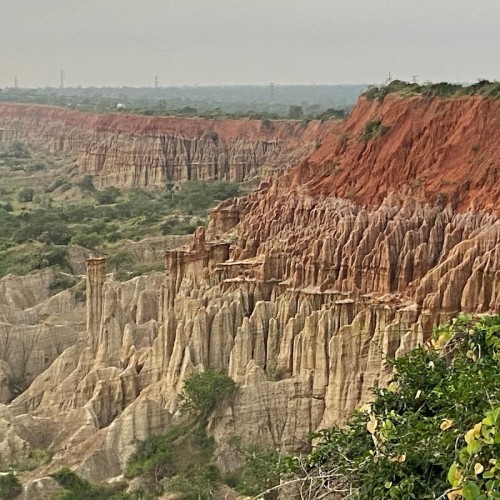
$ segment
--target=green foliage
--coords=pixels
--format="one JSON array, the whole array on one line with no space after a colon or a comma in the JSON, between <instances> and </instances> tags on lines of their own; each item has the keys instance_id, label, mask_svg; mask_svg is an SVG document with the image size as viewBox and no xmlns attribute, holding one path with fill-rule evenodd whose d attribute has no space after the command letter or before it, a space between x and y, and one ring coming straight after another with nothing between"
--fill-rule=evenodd
<instances>
[{"instance_id":1,"label":"green foliage","mask_svg":"<svg viewBox=\"0 0 500 500\"><path fill-rule=\"evenodd\" d=\"M95 197L99 204L110 204L115 203L119 196L120 192L117 188L113 187L109 187L104 190L95 192Z\"/></svg>"},{"instance_id":2,"label":"green foliage","mask_svg":"<svg viewBox=\"0 0 500 500\"><path fill-rule=\"evenodd\" d=\"M220 475L213 462L213 440L207 437L204 426L194 421L190 421L173 427L165 434L158 436L151 437L141 444L137 452L125 469L125 477L131 478L140 475L148 482L151 491L158 493L166 491L182 492L185 499L212 498L212 494L220 482Z\"/></svg>"},{"instance_id":3,"label":"green foliage","mask_svg":"<svg viewBox=\"0 0 500 500\"><path fill-rule=\"evenodd\" d=\"M44 245L39 250L38 254L34 256L32 263L32 270L37 270L51 267L55 267L72 272L71 266L68 260L67 248L48 245Z\"/></svg>"},{"instance_id":4,"label":"green foliage","mask_svg":"<svg viewBox=\"0 0 500 500\"><path fill-rule=\"evenodd\" d=\"M58 272L60 273L55 274L50 283L48 288L52 295L56 294L67 289L71 288L77 284L78 279L71 275L66 274Z\"/></svg>"},{"instance_id":5,"label":"green foliage","mask_svg":"<svg viewBox=\"0 0 500 500\"><path fill-rule=\"evenodd\" d=\"M28 385L25 374L18 375L12 375L8 378L8 382L7 384L10 391L12 395L17 396L23 393L27 389Z\"/></svg>"},{"instance_id":6,"label":"green foliage","mask_svg":"<svg viewBox=\"0 0 500 500\"><path fill-rule=\"evenodd\" d=\"M284 465L281 461L278 452L274 450L270 450L258 445L247 447L243 452L244 464L239 473L239 477L236 486L237 491L244 495L255 496L280 484L281 475L284 471ZM277 498L277 490L267 497L268 499Z\"/></svg>"},{"instance_id":7,"label":"green foliage","mask_svg":"<svg viewBox=\"0 0 500 500\"><path fill-rule=\"evenodd\" d=\"M467 445L459 452L458 460L453 462L447 474L447 478L452 487L456 489L454 495L461 495L467 500L486 500L490 498L500 498L500 405L487 412L481 422L477 423L463 435L463 440Z\"/></svg>"},{"instance_id":8,"label":"green foliage","mask_svg":"<svg viewBox=\"0 0 500 500\"><path fill-rule=\"evenodd\" d=\"M142 498L129 495L119 490L122 485L118 485L118 487L113 487L93 484L80 477L75 473L67 468L63 468L50 475L65 489L63 491L55 494L52 500L86 500L90 499L95 500L131 500L134 498Z\"/></svg>"},{"instance_id":9,"label":"green foliage","mask_svg":"<svg viewBox=\"0 0 500 500\"><path fill-rule=\"evenodd\" d=\"M26 458L20 462L11 465L11 467L17 471L21 471L32 470L38 467L51 461L53 455L50 451L43 449L32 449Z\"/></svg>"},{"instance_id":10,"label":"green foliage","mask_svg":"<svg viewBox=\"0 0 500 500\"><path fill-rule=\"evenodd\" d=\"M237 391L237 385L227 374L211 370L208 370L203 372L194 374L187 379L184 386L184 391L181 397L181 410L198 417L206 418L221 404L235 395Z\"/></svg>"},{"instance_id":11,"label":"green foliage","mask_svg":"<svg viewBox=\"0 0 500 500\"><path fill-rule=\"evenodd\" d=\"M178 191L166 191L165 197L173 207L177 208L180 212L192 215L205 215L208 209L218 203L227 199L241 196L242 192L240 185L226 181L209 182L203 181L190 181L181 185Z\"/></svg>"},{"instance_id":12,"label":"green foliage","mask_svg":"<svg viewBox=\"0 0 500 500\"><path fill-rule=\"evenodd\" d=\"M0 498L6 500L10 500L16 498L22 491L22 487L16 475L11 473L7 474L0 474Z\"/></svg>"},{"instance_id":13,"label":"green foliage","mask_svg":"<svg viewBox=\"0 0 500 500\"><path fill-rule=\"evenodd\" d=\"M407 356L393 361L394 379L387 388L374 389L374 401L353 414L346 428L325 429L314 436L320 441L306 458L295 458L292 470L306 470L310 479L304 485L313 489L351 491L349 498L398 499L434 499L456 485L455 498L463 498L485 499L496 498L500 476L496 461L500 455L498 428L500 397L500 316L485 316L475 319L470 316L459 316L449 325L438 328L429 344L416 349ZM327 486L323 481L319 476L328 476Z\"/></svg>"},{"instance_id":14,"label":"green foliage","mask_svg":"<svg viewBox=\"0 0 500 500\"><path fill-rule=\"evenodd\" d=\"M387 95L394 93L404 96L419 95L423 95L429 97L455 97L475 95L479 95L487 97L500 97L500 82L484 80L480 80L475 84L466 86L459 84L453 84L445 82L435 83L429 83L421 85L414 83L409 83L398 80L394 80L385 86L375 87L367 91L363 94L367 99L372 100L377 99L382 103Z\"/></svg>"},{"instance_id":15,"label":"green foliage","mask_svg":"<svg viewBox=\"0 0 500 500\"><path fill-rule=\"evenodd\" d=\"M95 249L102 245L104 238L100 235L95 232L89 233L79 233L75 235L71 238L71 244L76 245L82 246L89 249Z\"/></svg>"},{"instance_id":16,"label":"green foliage","mask_svg":"<svg viewBox=\"0 0 500 500\"><path fill-rule=\"evenodd\" d=\"M293 105L289 107L288 117L291 119L302 119L304 116L303 108L301 106L297 105Z\"/></svg>"},{"instance_id":17,"label":"green foliage","mask_svg":"<svg viewBox=\"0 0 500 500\"><path fill-rule=\"evenodd\" d=\"M7 273L26 274L33 270L57 265L66 270L70 270L67 258L67 245L72 244L99 251L111 257L120 250L122 240L139 240L146 237L175 234L192 234L199 225L203 225L208 211L216 204L225 199L241 195L243 191L237 184L221 181L212 182L190 181L178 186L170 185L163 191L148 191L137 189L122 193L112 187L102 191L92 191L92 195L69 204L56 202L57 196L53 195L54 200L40 198L43 205L17 210L10 202L0 205L0 224L2 231L0 238L0 276ZM139 263L134 263L133 268L127 269L120 268L120 279L127 279L129 271L134 276L141 270ZM0 199L8 199L9 191L5 188L0 188ZM59 190L62 184L51 180L50 189ZM49 247L52 251L47 255ZM84 179L84 185L89 181Z\"/></svg>"},{"instance_id":18,"label":"green foliage","mask_svg":"<svg viewBox=\"0 0 500 500\"><path fill-rule=\"evenodd\" d=\"M388 131L388 127L382 124L381 120L377 119L375 120L371 120L365 123L363 132L360 137L361 141L367 142L373 138L378 135L383 136Z\"/></svg>"},{"instance_id":19,"label":"green foliage","mask_svg":"<svg viewBox=\"0 0 500 500\"><path fill-rule=\"evenodd\" d=\"M193 234L196 230L200 224L195 224L174 218L175 219L169 219L162 224L160 228L163 235L182 235Z\"/></svg>"},{"instance_id":20,"label":"green foliage","mask_svg":"<svg viewBox=\"0 0 500 500\"><path fill-rule=\"evenodd\" d=\"M21 159L30 158L31 156L30 148L25 144L19 141L15 140L9 144L5 145L0 152L0 159Z\"/></svg>"},{"instance_id":21,"label":"green foliage","mask_svg":"<svg viewBox=\"0 0 500 500\"><path fill-rule=\"evenodd\" d=\"M21 189L18 193L18 201L22 203L31 202L33 201L34 194L34 190L31 188L26 187Z\"/></svg>"},{"instance_id":22,"label":"green foliage","mask_svg":"<svg viewBox=\"0 0 500 500\"><path fill-rule=\"evenodd\" d=\"M77 183L77 185L82 191L86 192L91 193L95 191L95 187L93 183L93 177L90 175L86 175L81 181Z\"/></svg>"},{"instance_id":23,"label":"green foliage","mask_svg":"<svg viewBox=\"0 0 500 500\"><path fill-rule=\"evenodd\" d=\"M186 380L181 406L193 418L171 428L166 434L149 438L140 445L136 453L125 469L125 477L131 478L140 475L149 482L150 490L156 493L171 492L181 493L183 499L192 500L216 498L215 493L223 480L214 462L214 441L206 435L207 416L236 392L236 384L226 374L210 371L199 374L194 374Z\"/></svg>"}]
</instances>

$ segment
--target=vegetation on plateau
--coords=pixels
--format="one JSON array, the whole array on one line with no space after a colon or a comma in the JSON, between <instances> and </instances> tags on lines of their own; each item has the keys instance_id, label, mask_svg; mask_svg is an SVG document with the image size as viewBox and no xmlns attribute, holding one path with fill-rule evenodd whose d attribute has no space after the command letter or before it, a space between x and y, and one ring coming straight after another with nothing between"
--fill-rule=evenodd
<instances>
[{"instance_id":1,"label":"vegetation on plateau","mask_svg":"<svg viewBox=\"0 0 500 500\"><path fill-rule=\"evenodd\" d=\"M127 278L152 269L138 264L130 253L123 249L124 240L136 241L152 236L191 234L199 225L203 225L209 209L225 199L241 195L244 189L239 185L223 181L214 182L192 181L178 185L167 185L163 190L149 191L137 189L125 192L112 187L100 191L96 190L90 175L80 179L74 165L63 158L59 158L16 141L0 146L0 223L2 230L0 237L0 276L10 273L22 275L32 271L52 267L68 273L73 273L68 253L70 245L78 245L109 256L109 270L118 270L122 264L127 264ZM60 276L54 284L54 293L71 285L71 279Z\"/></svg>"},{"instance_id":2,"label":"vegetation on plateau","mask_svg":"<svg viewBox=\"0 0 500 500\"><path fill-rule=\"evenodd\" d=\"M363 94L367 99L371 100L378 99L381 103L387 95L394 93L404 96L421 95L429 97L448 97L471 96L478 95L486 97L500 97L500 82L495 81L481 80L474 84L470 85L454 84L446 82L418 84L419 83L410 83L398 80L394 80L387 85L371 88Z\"/></svg>"}]
</instances>

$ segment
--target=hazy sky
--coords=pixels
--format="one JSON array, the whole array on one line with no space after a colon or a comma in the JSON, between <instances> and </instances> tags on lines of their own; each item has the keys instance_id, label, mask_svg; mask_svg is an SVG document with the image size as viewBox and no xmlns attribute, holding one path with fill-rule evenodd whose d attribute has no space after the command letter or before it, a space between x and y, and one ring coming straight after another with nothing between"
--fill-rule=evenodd
<instances>
[{"instance_id":1,"label":"hazy sky","mask_svg":"<svg viewBox=\"0 0 500 500\"><path fill-rule=\"evenodd\" d=\"M16 75L21 86L58 86L59 70L64 68L67 86L152 86L156 74L161 85L198 84L287 83L374 83L383 81L390 70L395 78L410 79L414 74L421 80L475 81L479 78L500 79L500 0L0 0L0 86L12 86Z\"/></svg>"}]
</instances>

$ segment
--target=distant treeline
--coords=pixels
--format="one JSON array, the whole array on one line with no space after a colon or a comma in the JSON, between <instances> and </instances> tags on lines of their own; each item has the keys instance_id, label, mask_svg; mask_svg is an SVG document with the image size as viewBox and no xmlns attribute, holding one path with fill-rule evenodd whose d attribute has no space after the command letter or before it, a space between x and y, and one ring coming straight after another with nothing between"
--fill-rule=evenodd
<instances>
[{"instance_id":1,"label":"distant treeline","mask_svg":"<svg viewBox=\"0 0 500 500\"><path fill-rule=\"evenodd\" d=\"M355 104L359 95L368 87L364 85L308 85L290 86L271 85L267 86L230 86L137 88L48 88L38 89L8 88L0 91L0 101L53 105L84 111L101 113L115 111L156 116L160 115L197 116L206 118L307 119L320 119L343 118Z\"/></svg>"}]
</instances>

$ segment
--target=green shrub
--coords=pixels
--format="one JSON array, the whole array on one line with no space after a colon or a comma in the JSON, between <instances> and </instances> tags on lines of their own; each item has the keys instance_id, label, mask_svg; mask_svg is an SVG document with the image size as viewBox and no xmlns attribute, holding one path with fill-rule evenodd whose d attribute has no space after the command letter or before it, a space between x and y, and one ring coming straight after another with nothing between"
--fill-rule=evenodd
<instances>
[{"instance_id":1,"label":"green shrub","mask_svg":"<svg viewBox=\"0 0 500 500\"><path fill-rule=\"evenodd\" d=\"M183 494L182 499L210 499L221 481L221 476L213 461L214 444L212 439L207 437L204 425L198 425L196 420L172 427L166 434L149 438L140 445L137 452L125 469L125 477L131 478L140 475L149 485L149 490L156 493L171 492L178 492Z\"/></svg>"},{"instance_id":2,"label":"green shrub","mask_svg":"<svg viewBox=\"0 0 500 500\"><path fill-rule=\"evenodd\" d=\"M110 204L115 203L119 196L120 192L117 188L113 187L109 187L104 190L95 192L95 197L99 204Z\"/></svg>"},{"instance_id":3,"label":"green shrub","mask_svg":"<svg viewBox=\"0 0 500 500\"><path fill-rule=\"evenodd\" d=\"M9 377L7 383L9 390L14 397L19 395L23 393L27 389L28 385L25 374L18 375L14 374Z\"/></svg>"},{"instance_id":4,"label":"green shrub","mask_svg":"<svg viewBox=\"0 0 500 500\"><path fill-rule=\"evenodd\" d=\"M184 386L184 390L181 396L181 410L188 413L199 417L206 418L222 403L235 396L237 389L237 385L227 374L211 370L208 370L203 372L194 374L187 379Z\"/></svg>"},{"instance_id":5,"label":"green shrub","mask_svg":"<svg viewBox=\"0 0 500 500\"><path fill-rule=\"evenodd\" d=\"M281 474L282 470L279 453L274 450L270 450L258 445L247 447L243 452L244 460L244 464L240 471L236 486L237 491L245 495L256 496L263 492L280 484ZM277 498L277 491L267 497L269 498Z\"/></svg>"},{"instance_id":6,"label":"green shrub","mask_svg":"<svg viewBox=\"0 0 500 500\"><path fill-rule=\"evenodd\" d=\"M182 235L193 234L196 230L198 226L195 224L181 220L175 219L169 219L162 224L160 228L162 235Z\"/></svg>"},{"instance_id":7,"label":"green shrub","mask_svg":"<svg viewBox=\"0 0 500 500\"><path fill-rule=\"evenodd\" d=\"M17 197L19 202L22 203L31 202L33 201L34 191L32 188L29 188L25 187L20 190Z\"/></svg>"},{"instance_id":8,"label":"green shrub","mask_svg":"<svg viewBox=\"0 0 500 500\"><path fill-rule=\"evenodd\" d=\"M373 138L378 135L383 136L387 132L389 128L382 124L381 120L375 119L376 120L371 120L365 123L363 132L360 137L362 141L367 142Z\"/></svg>"},{"instance_id":9,"label":"green shrub","mask_svg":"<svg viewBox=\"0 0 500 500\"><path fill-rule=\"evenodd\" d=\"M387 85L378 87L371 88L363 94L367 99L371 100L378 99L381 103L387 95L394 93L405 96L416 95L423 95L429 97L443 97L448 98L469 95L481 95L487 97L500 97L500 82L484 80L479 80L477 84L470 85L452 84L447 82L431 83L420 85L416 83L409 83L398 80L394 80Z\"/></svg>"},{"instance_id":10,"label":"green shrub","mask_svg":"<svg viewBox=\"0 0 500 500\"><path fill-rule=\"evenodd\" d=\"M53 456L53 455L50 451L43 449L32 449L29 454L27 458L20 462L12 465L15 470L20 471L32 470L38 467L51 461Z\"/></svg>"},{"instance_id":11,"label":"green shrub","mask_svg":"<svg viewBox=\"0 0 500 500\"><path fill-rule=\"evenodd\" d=\"M17 477L13 473L0 475L0 498L6 500L10 500L16 498L22 491L22 487Z\"/></svg>"},{"instance_id":12,"label":"green shrub","mask_svg":"<svg viewBox=\"0 0 500 500\"><path fill-rule=\"evenodd\" d=\"M67 468L63 468L50 475L64 488L64 491L56 493L53 497L53 500L130 500L134 498L140 498L133 495L129 495L121 491L125 485L119 484L115 487L104 485L96 485L91 483L80 477L75 473Z\"/></svg>"},{"instance_id":13,"label":"green shrub","mask_svg":"<svg viewBox=\"0 0 500 500\"><path fill-rule=\"evenodd\" d=\"M81 181L77 183L77 185L82 191L91 193L95 191L95 187L93 183L93 177L90 175L86 175Z\"/></svg>"},{"instance_id":14,"label":"green shrub","mask_svg":"<svg viewBox=\"0 0 500 500\"><path fill-rule=\"evenodd\" d=\"M61 273L57 273L53 278L50 283L48 287L51 294L54 295L58 293L67 289L71 288L77 284L78 280L76 277L67 274Z\"/></svg>"},{"instance_id":15,"label":"green shrub","mask_svg":"<svg viewBox=\"0 0 500 500\"><path fill-rule=\"evenodd\" d=\"M37 172L42 171L47 169L47 166L45 164L38 162L30 164L24 166L24 169L26 173L31 174Z\"/></svg>"},{"instance_id":16,"label":"green shrub","mask_svg":"<svg viewBox=\"0 0 500 500\"><path fill-rule=\"evenodd\" d=\"M57 266L62 269L72 272L71 266L68 260L67 247L57 247L50 245L45 245L40 249L38 254L34 258L31 266L33 270L38 270L50 267Z\"/></svg>"},{"instance_id":17,"label":"green shrub","mask_svg":"<svg viewBox=\"0 0 500 500\"><path fill-rule=\"evenodd\" d=\"M104 238L100 235L94 232L89 233L81 233L74 235L71 239L71 244L76 245L82 246L89 249L95 249L102 245Z\"/></svg>"}]
</instances>

